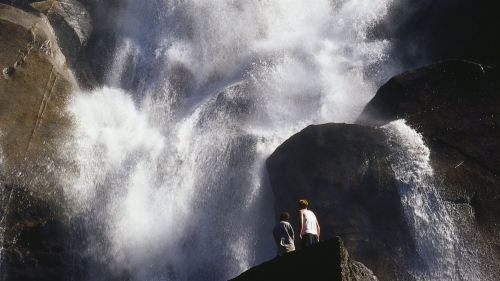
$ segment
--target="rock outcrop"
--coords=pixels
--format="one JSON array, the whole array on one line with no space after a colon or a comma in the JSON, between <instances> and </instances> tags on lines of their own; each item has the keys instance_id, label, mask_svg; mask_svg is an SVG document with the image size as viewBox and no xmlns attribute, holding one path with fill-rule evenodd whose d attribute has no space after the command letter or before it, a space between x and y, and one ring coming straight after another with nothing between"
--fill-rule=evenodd
<instances>
[{"instance_id":1,"label":"rock outcrop","mask_svg":"<svg viewBox=\"0 0 500 281\"><path fill-rule=\"evenodd\" d=\"M87 44L92 33L92 22L90 14L82 4L75 0L63 0L59 1L53 0L34 2L28 5L46 16L54 30L60 47L68 62L68 66L73 70L79 83L83 88L88 89L95 87L97 84L92 71L88 63L89 59L85 53Z\"/></svg>"},{"instance_id":2,"label":"rock outcrop","mask_svg":"<svg viewBox=\"0 0 500 281\"><path fill-rule=\"evenodd\" d=\"M488 242L496 254L493 259L500 260L500 196L500 129L500 68L493 68L463 61L448 61L439 64L404 73L393 78L379 90L374 98L365 108L358 120L359 123L379 126L396 119L405 119L409 125L423 135L431 149L431 158L436 178L442 179L440 194L443 199L468 206L474 215L478 231Z\"/></svg>"},{"instance_id":3,"label":"rock outcrop","mask_svg":"<svg viewBox=\"0 0 500 281\"><path fill-rule=\"evenodd\" d=\"M59 1L51 0L42 1L31 3L30 6L45 14L50 18L51 17L57 18L58 17L66 23L73 31L78 38L78 41L81 46L85 46L92 32L92 27L90 15L83 5L79 2L74 0L63 0ZM60 37L66 37L65 35Z\"/></svg>"},{"instance_id":4,"label":"rock outcrop","mask_svg":"<svg viewBox=\"0 0 500 281\"><path fill-rule=\"evenodd\" d=\"M399 253L397 249L413 249L411 242L403 238L408 236L402 217L400 199L394 178L388 159L390 151L386 143L386 136L382 130L359 125L331 124L309 126L283 143L268 159L266 163L271 185L275 196L275 213L279 214L284 211L291 213L290 223L298 229L298 216L292 214L298 213L298 199L307 199L310 203L309 209L317 215L321 228L321 239L327 239L336 236L342 237L354 258L373 270L381 280L393 280L398 278L394 274L396 267L405 267L396 261L402 254L411 259L411 253Z\"/></svg>"},{"instance_id":5,"label":"rock outcrop","mask_svg":"<svg viewBox=\"0 0 500 281\"><path fill-rule=\"evenodd\" d=\"M378 280L371 270L361 263L352 260L345 248L343 242L338 236L337 237L312 245L304 249L284 254L262 264L254 267L246 271L237 277L231 280L235 281L258 280L300 280L359 281L373 281Z\"/></svg>"},{"instance_id":6,"label":"rock outcrop","mask_svg":"<svg viewBox=\"0 0 500 281\"><path fill-rule=\"evenodd\" d=\"M397 181L391 167L391 151L384 134L378 127L399 119L406 119L406 124L421 134L426 145L430 150L430 163L439 198L445 204L460 239L479 249L476 254L479 264L489 264L480 270L487 271L487 276L498 276L500 261L499 239L500 188L499 165L500 141L498 132L500 107L500 73L498 69L461 61L449 61L397 75L385 84L367 106L358 120L362 125L330 124L310 126L283 143L266 161L271 184L275 195L275 213L298 210L298 200L304 198L310 201L310 209L316 213L321 226L322 240L338 235L342 236L353 257L369 267L382 280L413 280L411 265L419 262L416 244L412 238L397 189ZM292 215L291 224L298 226L296 218Z\"/></svg>"},{"instance_id":7,"label":"rock outcrop","mask_svg":"<svg viewBox=\"0 0 500 281\"><path fill-rule=\"evenodd\" d=\"M115 0L100 1L90 0L48 0L44 1L24 0L0 0L1 3L10 5L37 16L41 13L46 16L55 32L59 47L66 58L68 67L73 71L81 89L90 90L103 85L106 74L111 64L116 46L116 29L118 25L118 13L127 5L127 1Z\"/></svg>"},{"instance_id":8,"label":"rock outcrop","mask_svg":"<svg viewBox=\"0 0 500 281\"><path fill-rule=\"evenodd\" d=\"M66 60L58 46L57 41L45 16L38 17L10 6L0 4L0 67L4 70L0 80L0 137L2 145L0 155L1 171L0 182L2 199L1 227L3 234L1 261L1 280L61 280L64 275L65 264L71 262L70 253L66 247L68 237L65 225L63 193L55 178L57 173L65 164L57 156L57 152L67 130L71 129L71 120L63 114L65 105L72 93L78 89L76 82L66 65Z\"/></svg>"}]
</instances>

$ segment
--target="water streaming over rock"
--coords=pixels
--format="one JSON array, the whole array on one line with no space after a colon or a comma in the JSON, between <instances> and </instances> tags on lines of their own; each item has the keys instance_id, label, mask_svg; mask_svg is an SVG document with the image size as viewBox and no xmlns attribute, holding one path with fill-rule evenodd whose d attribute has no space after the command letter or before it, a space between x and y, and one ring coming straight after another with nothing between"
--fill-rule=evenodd
<instances>
[{"instance_id":1,"label":"water streaming over rock","mask_svg":"<svg viewBox=\"0 0 500 281\"><path fill-rule=\"evenodd\" d=\"M97 91L77 95L67 109L78 125L63 152L73 164L71 171L61 175L73 205L73 220L79 221L78 234L86 237L81 249L89 259L88 278L94 280L125 276L133 280L224 280L235 276L251 266L274 257L275 247L270 232L274 223L273 198L265 173L264 160L285 139L309 124L329 122L353 122L363 107L374 94L380 82L394 74L379 71L388 60L389 41L369 39L368 30L386 14L390 0L303 1L293 0L262 1L208 0L184 1L130 1L123 7L118 27L119 42L112 67L106 78L107 86Z\"/></svg>"},{"instance_id":2,"label":"water streaming over rock","mask_svg":"<svg viewBox=\"0 0 500 281\"><path fill-rule=\"evenodd\" d=\"M472 218L472 216L454 215L456 206L448 202L444 202L439 195L433 175L433 170L430 164L430 152L423 140L421 135L407 125L403 119L389 123L383 127L388 137L388 142L392 150L391 165L398 183L398 189L401 196L402 206L412 233L418 257L413 265L408 268L413 268L412 275L418 280L494 280L493 276L487 275L489 265L487 253L479 253L480 245L478 233L474 233L471 222L467 222L467 217ZM455 219L463 219L461 227Z\"/></svg>"}]
</instances>

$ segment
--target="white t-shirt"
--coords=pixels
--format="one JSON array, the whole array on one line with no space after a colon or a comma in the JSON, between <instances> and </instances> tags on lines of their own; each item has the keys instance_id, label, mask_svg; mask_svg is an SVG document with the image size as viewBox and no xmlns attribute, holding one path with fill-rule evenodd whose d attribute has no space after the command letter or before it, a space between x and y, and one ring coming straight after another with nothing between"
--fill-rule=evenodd
<instances>
[{"instance_id":1,"label":"white t-shirt","mask_svg":"<svg viewBox=\"0 0 500 281\"><path fill-rule=\"evenodd\" d=\"M302 235L306 234L308 233L317 235L317 229L316 224L317 220L315 215L312 211L306 210L305 210L302 215L303 215L303 230L301 234Z\"/></svg>"}]
</instances>

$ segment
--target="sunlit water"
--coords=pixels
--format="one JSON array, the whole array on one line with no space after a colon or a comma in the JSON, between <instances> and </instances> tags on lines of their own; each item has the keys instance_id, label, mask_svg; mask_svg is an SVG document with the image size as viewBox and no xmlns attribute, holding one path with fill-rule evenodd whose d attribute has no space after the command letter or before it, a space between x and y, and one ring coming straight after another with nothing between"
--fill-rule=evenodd
<instances>
[{"instance_id":1,"label":"sunlit water","mask_svg":"<svg viewBox=\"0 0 500 281\"><path fill-rule=\"evenodd\" d=\"M303 1L293 0L228 1L196 0L190 1L130 1L122 12L117 31L120 37L113 64L106 78L106 87L89 93L79 93L67 108L77 125L73 136L61 150L74 165L61 176L66 194L73 206L72 217L80 220L85 238L83 252L92 262L89 279L108 279L106 268L116 276L124 276L134 280L225 280L233 277L250 267L273 257L276 252L271 230L274 223L273 196L266 177L264 161L280 143L309 124L331 122L353 122L381 83L393 73L380 71L389 60L390 42L371 39L367 36L368 30L387 13L390 0Z\"/></svg>"},{"instance_id":2,"label":"sunlit water","mask_svg":"<svg viewBox=\"0 0 500 281\"><path fill-rule=\"evenodd\" d=\"M430 152L423 140L421 135L407 125L403 119L389 123L383 127L388 137L388 143L392 151L391 166L396 178L406 221L409 225L417 252L416 262L409 267L413 269L412 275L418 280L496 280L493 276L488 275L491 260L480 244L480 234L473 231L471 222L466 219L472 219L472 213L452 216L455 206L442 200L438 193L429 160ZM461 218L466 226L459 228L453 217Z\"/></svg>"}]
</instances>

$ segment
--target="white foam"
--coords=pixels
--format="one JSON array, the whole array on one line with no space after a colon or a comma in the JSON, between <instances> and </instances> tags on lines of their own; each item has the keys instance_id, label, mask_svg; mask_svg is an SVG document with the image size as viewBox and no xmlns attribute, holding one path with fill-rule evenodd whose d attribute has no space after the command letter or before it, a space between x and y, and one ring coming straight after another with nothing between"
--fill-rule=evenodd
<instances>
[{"instance_id":1,"label":"white foam","mask_svg":"<svg viewBox=\"0 0 500 281\"><path fill-rule=\"evenodd\" d=\"M430 164L430 151L425 144L421 135L407 125L404 120L397 120L383 126L388 138L388 143L391 148L392 154L390 158L392 169L398 182L398 187L405 216L411 230L419 260L410 266L413 270L412 274L416 280L492 280L487 271L482 270L489 265L481 263L481 254L474 253L474 249L480 247L480 235L474 234L477 240L464 243L464 237L470 237L473 226L470 222L460 228L450 214L454 207L443 202L437 190L433 177L433 170ZM468 218L463 218L464 223Z\"/></svg>"}]
</instances>

